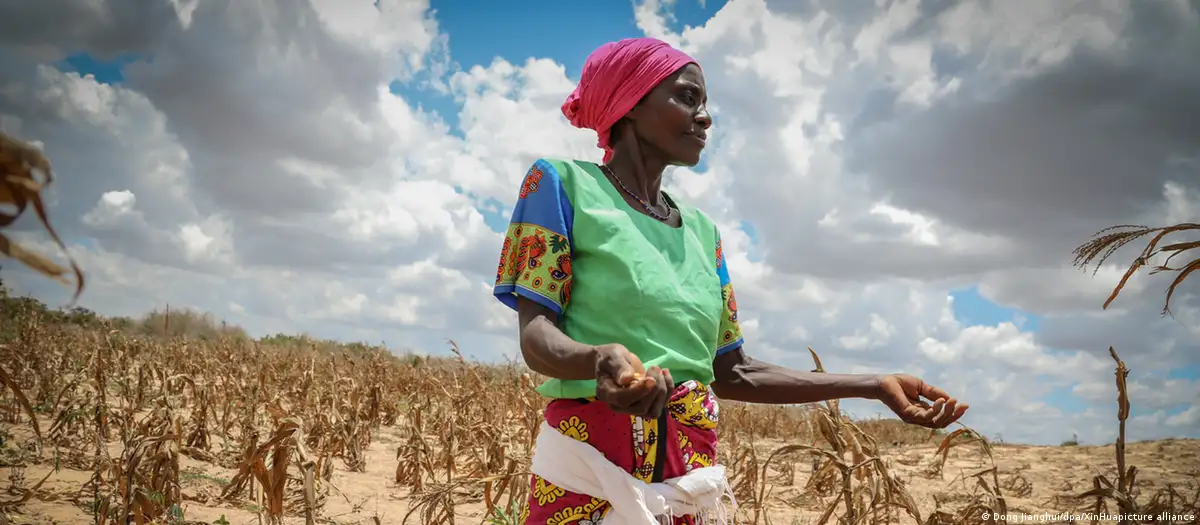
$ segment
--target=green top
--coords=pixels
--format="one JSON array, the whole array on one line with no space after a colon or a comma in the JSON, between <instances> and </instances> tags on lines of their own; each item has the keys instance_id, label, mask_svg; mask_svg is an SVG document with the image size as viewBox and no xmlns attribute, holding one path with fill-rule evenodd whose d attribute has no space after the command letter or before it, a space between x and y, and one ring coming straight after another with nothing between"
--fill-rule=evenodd
<instances>
[{"instance_id":1,"label":"green top","mask_svg":"<svg viewBox=\"0 0 1200 525\"><path fill-rule=\"evenodd\" d=\"M529 298L560 314L560 329L574 340L586 344L622 343L648 366L667 367L678 384L692 379L704 384L712 383L714 357L741 346L743 340L737 317L736 303L722 251L719 230L703 212L668 195L668 200L681 212L681 227L671 227L632 208L595 163L542 158L536 161L525 176L501 250L493 295L515 310L517 296ZM538 393L551 398L594 398L596 380L549 380L538 387Z\"/></svg>"}]
</instances>

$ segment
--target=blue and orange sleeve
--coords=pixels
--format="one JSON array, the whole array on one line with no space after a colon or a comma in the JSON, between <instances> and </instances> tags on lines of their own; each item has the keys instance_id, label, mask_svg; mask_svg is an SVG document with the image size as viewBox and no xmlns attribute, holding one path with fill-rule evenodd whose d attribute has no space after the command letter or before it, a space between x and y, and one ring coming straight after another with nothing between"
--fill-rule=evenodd
<instances>
[{"instance_id":1,"label":"blue and orange sleeve","mask_svg":"<svg viewBox=\"0 0 1200 525\"><path fill-rule=\"evenodd\" d=\"M734 291L723 252L722 243L718 235L715 254L716 268L720 283L720 291L723 306L719 326L716 357L734 350L742 346L745 341L739 323L737 305Z\"/></svg>"},{"instance_id":2,"label":"blue and orange sleeve","mask_svg":"<svg viewBox=\"0 0 1200 525\"><path fill-rule=\"evenodd\" d=\"M528 170L521 184L518 196L501 248L493 293L502 303L516 310L518 297L524 297L543 305L561 316L569 302L573 277L572 270L571 228L573 217L572 208L558 172L552 164L540 158Z\"/></svg>"}]
</instances>

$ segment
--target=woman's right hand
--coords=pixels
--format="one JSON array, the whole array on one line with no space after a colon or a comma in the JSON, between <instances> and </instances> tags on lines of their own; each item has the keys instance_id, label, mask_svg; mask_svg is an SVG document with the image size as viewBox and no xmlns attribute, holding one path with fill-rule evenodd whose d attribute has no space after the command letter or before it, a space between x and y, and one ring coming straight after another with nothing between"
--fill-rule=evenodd
<instances>
[{"instance_id":1,"label":"woman's right hand","mask_svg":"<svg viewBox=\"0 0 1200 525\"><path fill-rule=\"evenodd\" d=\"M674 387L673 381L668 370L653 366L647 371L641 360L624 346L619 344L608 344L595 347L596 361L597 399L609 405L614 412L630 414L649 419L657 418L665 408Z\"/></svg>"}]
</instances>

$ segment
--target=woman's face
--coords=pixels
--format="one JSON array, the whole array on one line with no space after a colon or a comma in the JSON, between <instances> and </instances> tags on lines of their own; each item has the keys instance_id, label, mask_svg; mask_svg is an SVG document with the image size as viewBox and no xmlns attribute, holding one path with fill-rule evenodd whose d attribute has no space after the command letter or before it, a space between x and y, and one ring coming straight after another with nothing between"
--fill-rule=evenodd
<instances>
[{"instance_id":1,"label":"woman's face","mask_svg":"<svg viewBox=\"0 0 1200 525\"><path fill-rule=\"evenodd\" d=\"M706 132L713 122L706 108L707 95L703 71L696 64L688 64L658 84L627 116L633 124L635 134L648 149L645 153L661 157L670 165L694 166L698 164L707 139Z\"/></svg>"}]
</instances>

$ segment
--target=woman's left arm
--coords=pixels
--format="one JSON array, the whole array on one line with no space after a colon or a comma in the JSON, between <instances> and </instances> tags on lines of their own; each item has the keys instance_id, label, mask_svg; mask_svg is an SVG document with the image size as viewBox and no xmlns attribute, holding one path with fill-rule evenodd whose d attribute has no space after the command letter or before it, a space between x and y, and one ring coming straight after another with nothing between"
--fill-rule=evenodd
<instances>
[{"instance_id":1,"label":"woman's left arm","mask_svg":"<svg viewBox=\"0 0 1200 525\"><path fill-rule=\"evenodd\" d=\"M884 376L864 374L834 374L796 371L751 358L740 347L717 356L714 362L715 379L711 388L721 398L752 403L775 404L803 404L835 399L850 398L879 399L881 395L881 381Z\"/></svg>"},{"instance_id":2,"label":"woman's left arm","mask_svg":"<svg viewBox=\"0 0 1200 525\"><path fill-rule=\"evenodd\" d=\"M967 404L958 402L944 391L913 376L900 374L875 375L871 374L833 374L818 372L801 372L757 360L745 355L742 347L720 354L714 361L715 380L711 385L713 392L720 398L753 403L776 404L803 404L843 398L860 398L881 401L906 423L933 428L944 428L961 418L968 408ZM932 406L921 398L933 401Z\"/></svg>"}]
</instances>

